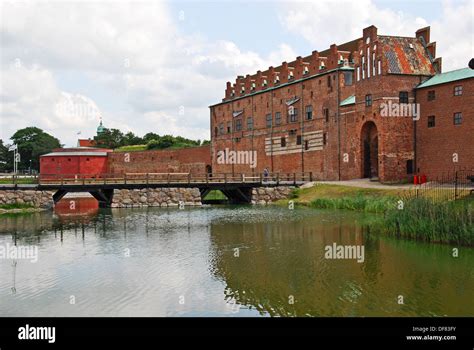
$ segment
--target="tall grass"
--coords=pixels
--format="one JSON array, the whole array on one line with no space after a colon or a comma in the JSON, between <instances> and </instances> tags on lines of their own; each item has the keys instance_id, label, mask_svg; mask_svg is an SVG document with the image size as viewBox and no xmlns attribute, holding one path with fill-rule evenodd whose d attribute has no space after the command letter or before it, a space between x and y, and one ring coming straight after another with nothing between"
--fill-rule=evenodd
<instances>
[{"instance_id":1,"label":"tall grass","mask_svg":"<svg viewBox=\"0 0 474 350\"><path fill-rule=\"evenodd\" d=\"M395 198L386 196L377 197L358 195L352 197L330 198L316 198L310 202L310 207L325 209L344 209L376 213L382 213L395 206L396 202Z\"/></svg>"},{"instance_id":2,"label":"tall grass","mask_svg":"<svg viewBox=\"0 0 474 350\"><path fill-rule=\"evenodd\" d=\"M390 209L385 212L383 223L383 230L388 233L396 236L432 242L455 243L461 245L474 245L474 207L470 200L451 202L434 202L425 198L414 198L405 201L403 210L399 210L395 208Z\"/></svg>"}]
</instances>

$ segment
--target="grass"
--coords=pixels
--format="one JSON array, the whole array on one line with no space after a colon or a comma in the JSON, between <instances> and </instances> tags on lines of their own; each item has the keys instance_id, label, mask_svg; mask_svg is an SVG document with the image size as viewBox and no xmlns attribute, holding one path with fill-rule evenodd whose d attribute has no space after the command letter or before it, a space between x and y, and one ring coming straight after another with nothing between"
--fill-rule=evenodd
<instances>
[{"instance_id":1,"label":"grass","mask_svg":"<svg viewBox=\"0 0 474 350\"><path fill-rule=\"evenodd\" d=\"M296 189L291 193L290 198L297 204L307 206L314 208L327 209L345 209L369 212L380 213L394 206L395 206L398 194L402 190L394 189L384 189L362 188L347 186L322 184L318 184L312 187L304 189ZM280 200L277 204L287 205L287 200Z\"/></svg>"},{"instance_id":2,"label":"grass","mask_svg":"<svg viewBox=\"0 0 474 350\"><path fill-rule=\"evenodd\" d=\"M37 183L37 179L35 178L17 178L16 181L17 184L33 184ZM0 184L13 184L13 178L9 177L9 178L2 177L4 178L0 178Z\"/></svg>"},{"instance_id":3,"label":"grass","mask_svg":"<svg viewBox=\"0 0 474 350\"><path fill-rule=\"evenodd\" d=\"M418 198L408 195L407 190L391 189L360 188L336 185L319 184L310 188L294 190L290 197L297 204L320 209L343 209L383 214L375 216L371 226L379 232L404 238L439 243L446 243L470 246L474 246L474 200L471 196L455 201L436 201L432 195ZM287 205L289 199L277 201L277 204ZM403 202L403 209L399 209L397 205L400 198Z\"/></svg>"},{"instance_id":4,"label":"grass","mask_svg":"<svg viewBox=\"0 0 474 350\"><path fill-rule=\"evenodd\" d=\"M382 213L396 205L396 198L386 196L380 197L375 197L359 195L353 197L331 198L317 198L309 203L309 207L324 209L344 209L376 213Z\"/></svg>"},{"instance_id":5,"label":"grass","mask_svg":"<svg viewBox=\"0 0 474 350\"><path fill-rule=\"evenodd\" d=\"M12 204L2 204L0 205L0 209L8 210L19 209L29 209L34 208L34 206L30 204L20 203L14 203Z\"/></svg>"},{"instance_id":6,"label":"grass","mask_svg":"<svg viewBox=\"0 0 474 350\"><path fill-rule=\"evenodd\" d=\"M115 151L133 152L134 151L143 151L147 150L147 145L145 144L143 145L135 145L123 146L115 149Z\"/></svg>"},{"instance_id":7,"label":"grass","mask_svg":"<svg viewBox=\"0 0 474 350\"><path fill-rule=\"evenodd\" d=\"M474 201L470 199L446 202L434 202L426 198L413 198L405 201L404 208L400 210L396 208L390 209L385 213L383 223L383 230L388 233L399 237L403 237L431 242L450 243L473 246L474 244Z\"/></svg>"},{"instance_id":8,"label":"grass","mask_svg":"<svg viewBox=\"0 0 474 350\"><path fill-rule=\"evenodd\" d=\"M227 200L228 198L219 190L212 190L202 199L205 200Z\"/></svg>"},{"instance_id":9,"label":"grass","mask_svg":"<svg viewBox=\"0 0 474 350\"><path fill-rule=\"evenodd\" d=\"M122 146L115 149L114 151L119 152L126 152L143 151L147 151L147 145L145 144L143 145L136 145ZM170 150L186 148L191 147L197 147L196 145L192 145L184 143L177 143L167 148L161 149L151 149L154 150Z\"/></svg>"}]
</instances>

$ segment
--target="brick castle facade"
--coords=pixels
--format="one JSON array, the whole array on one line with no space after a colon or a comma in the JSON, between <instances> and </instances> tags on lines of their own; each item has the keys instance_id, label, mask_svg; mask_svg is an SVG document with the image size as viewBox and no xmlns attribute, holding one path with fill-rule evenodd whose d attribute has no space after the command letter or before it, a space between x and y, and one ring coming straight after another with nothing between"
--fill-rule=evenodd
<instances>
[{"instance_id":1,"label":"brick castle facade","mask_svg":"<svg viewBox=\"0 0 474 350\"><path fill-rule=\"evenodd\" d=\"M379 35L375 26L364 28L361 38L339 45L334 44L324 52L313 51L311 55L250 75L237 77L235 83L227 82L223 101L210 107L212 172L259 173L265 169L279 173L312 172L313 178L324 180L342 180L367 177L378 178L383 182L399 181L410 178L417 172L433 176L445 171L463 167L474 167L473 140L473 79L472 70L467 69L453 82L445 78L438 84L425 88L422 84L441 77L441 59L436 57L436 44L430 41L430 27L417 30L414 37L403 37ZM256 152L257 161L254 167L237 162L222 162L218 153ZM437 114L436 129L427 127L427 119ZM453 96L454 86L463 85L463 95ZM461 112L461 124L453 124L454 114ZM435 89L437 100L428 100L426 94ZM460 154L457 162L453 162L452 152Z\"/></svg>"}]
</instances>

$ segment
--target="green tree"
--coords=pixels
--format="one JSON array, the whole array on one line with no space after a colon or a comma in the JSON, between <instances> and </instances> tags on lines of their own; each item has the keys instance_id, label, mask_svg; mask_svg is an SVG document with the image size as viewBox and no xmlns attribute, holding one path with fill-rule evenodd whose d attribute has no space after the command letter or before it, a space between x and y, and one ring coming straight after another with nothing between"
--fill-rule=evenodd
<instances>
[{"instance_id":1,"label":"green tree","mask_svg":"<svg viewBox=\"0 0 474 350\"><path fill-rule=\"evenodd\" d=\"M106 128L105 130L98 135L94 137L95 142L98 147L102 147L114 149L121 146L124 146L124 135L120 130L116 129L108 129Z\"/></svg>"},{"instance_id":2,"label":"green tree","mask_svg":"<svg viewBox=\"0 0 474 350\"><path fill-rule=\"evenodd\" d=\"M12 159L9 159L9 156L8 145L4 145L2 139L0 139L0 172L12 171Z\"/></svg>"},{"instance_id":3,"label":"green tree","mask_svg":"<svg viewBox=\"0 0 474 350\"><path fill-rule=\"evenodd\" d=\"M152 132L149 132L143 136L143 139L144 143L149 144L147 143L153 140L159 140L161 138L160 135L157 134Z\"/></svg>"},{"instance_id":4,"label":"green tree","mask_svg":"<svg viewBox=\"0 0 474 350\"><path fill-rule=\"evenodd\" d=\"M132 132L131 131L127 133L126 133L123 138L122 141L122 146L137 145L143 144L144 142L144 140L140 137L136 135Z\"/></svg>"},{"instance_id":5,"label":"green tree","mask_svg":"<svg viewBox=\"0 0 474 350\"><path fill-rule=\"evenodd\" d=\"M20 161L18 165L19 170L29 169L30 165L32 170L39 170L39 157L44 154L51 152L53 149L61 147L60 141L51 135L36 127L29 127L18 130L10 139L18 146L18 151L20 155Z\"/></svg>"}]
</instances>

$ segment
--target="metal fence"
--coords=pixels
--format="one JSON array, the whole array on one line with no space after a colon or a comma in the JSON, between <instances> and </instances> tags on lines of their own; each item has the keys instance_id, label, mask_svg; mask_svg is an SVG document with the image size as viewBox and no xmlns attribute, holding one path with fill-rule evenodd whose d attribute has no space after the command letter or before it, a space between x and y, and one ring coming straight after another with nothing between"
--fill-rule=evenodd
<instances>
[{"instance_id":1,"label":"metal fence","mask_svg":"<svg viewBox=\"0 0 474 350\"><path fill-rule=\"evenodd\" d=\"M416 185L411 189L404 192L404 197L411 198L426 198L436 202L451 201L465 198L468 196L473 195L474 191L474 169L468 170L460 170L449 172L430 180L425 183L418 185Z\"/></svg>"}]
</instances>

